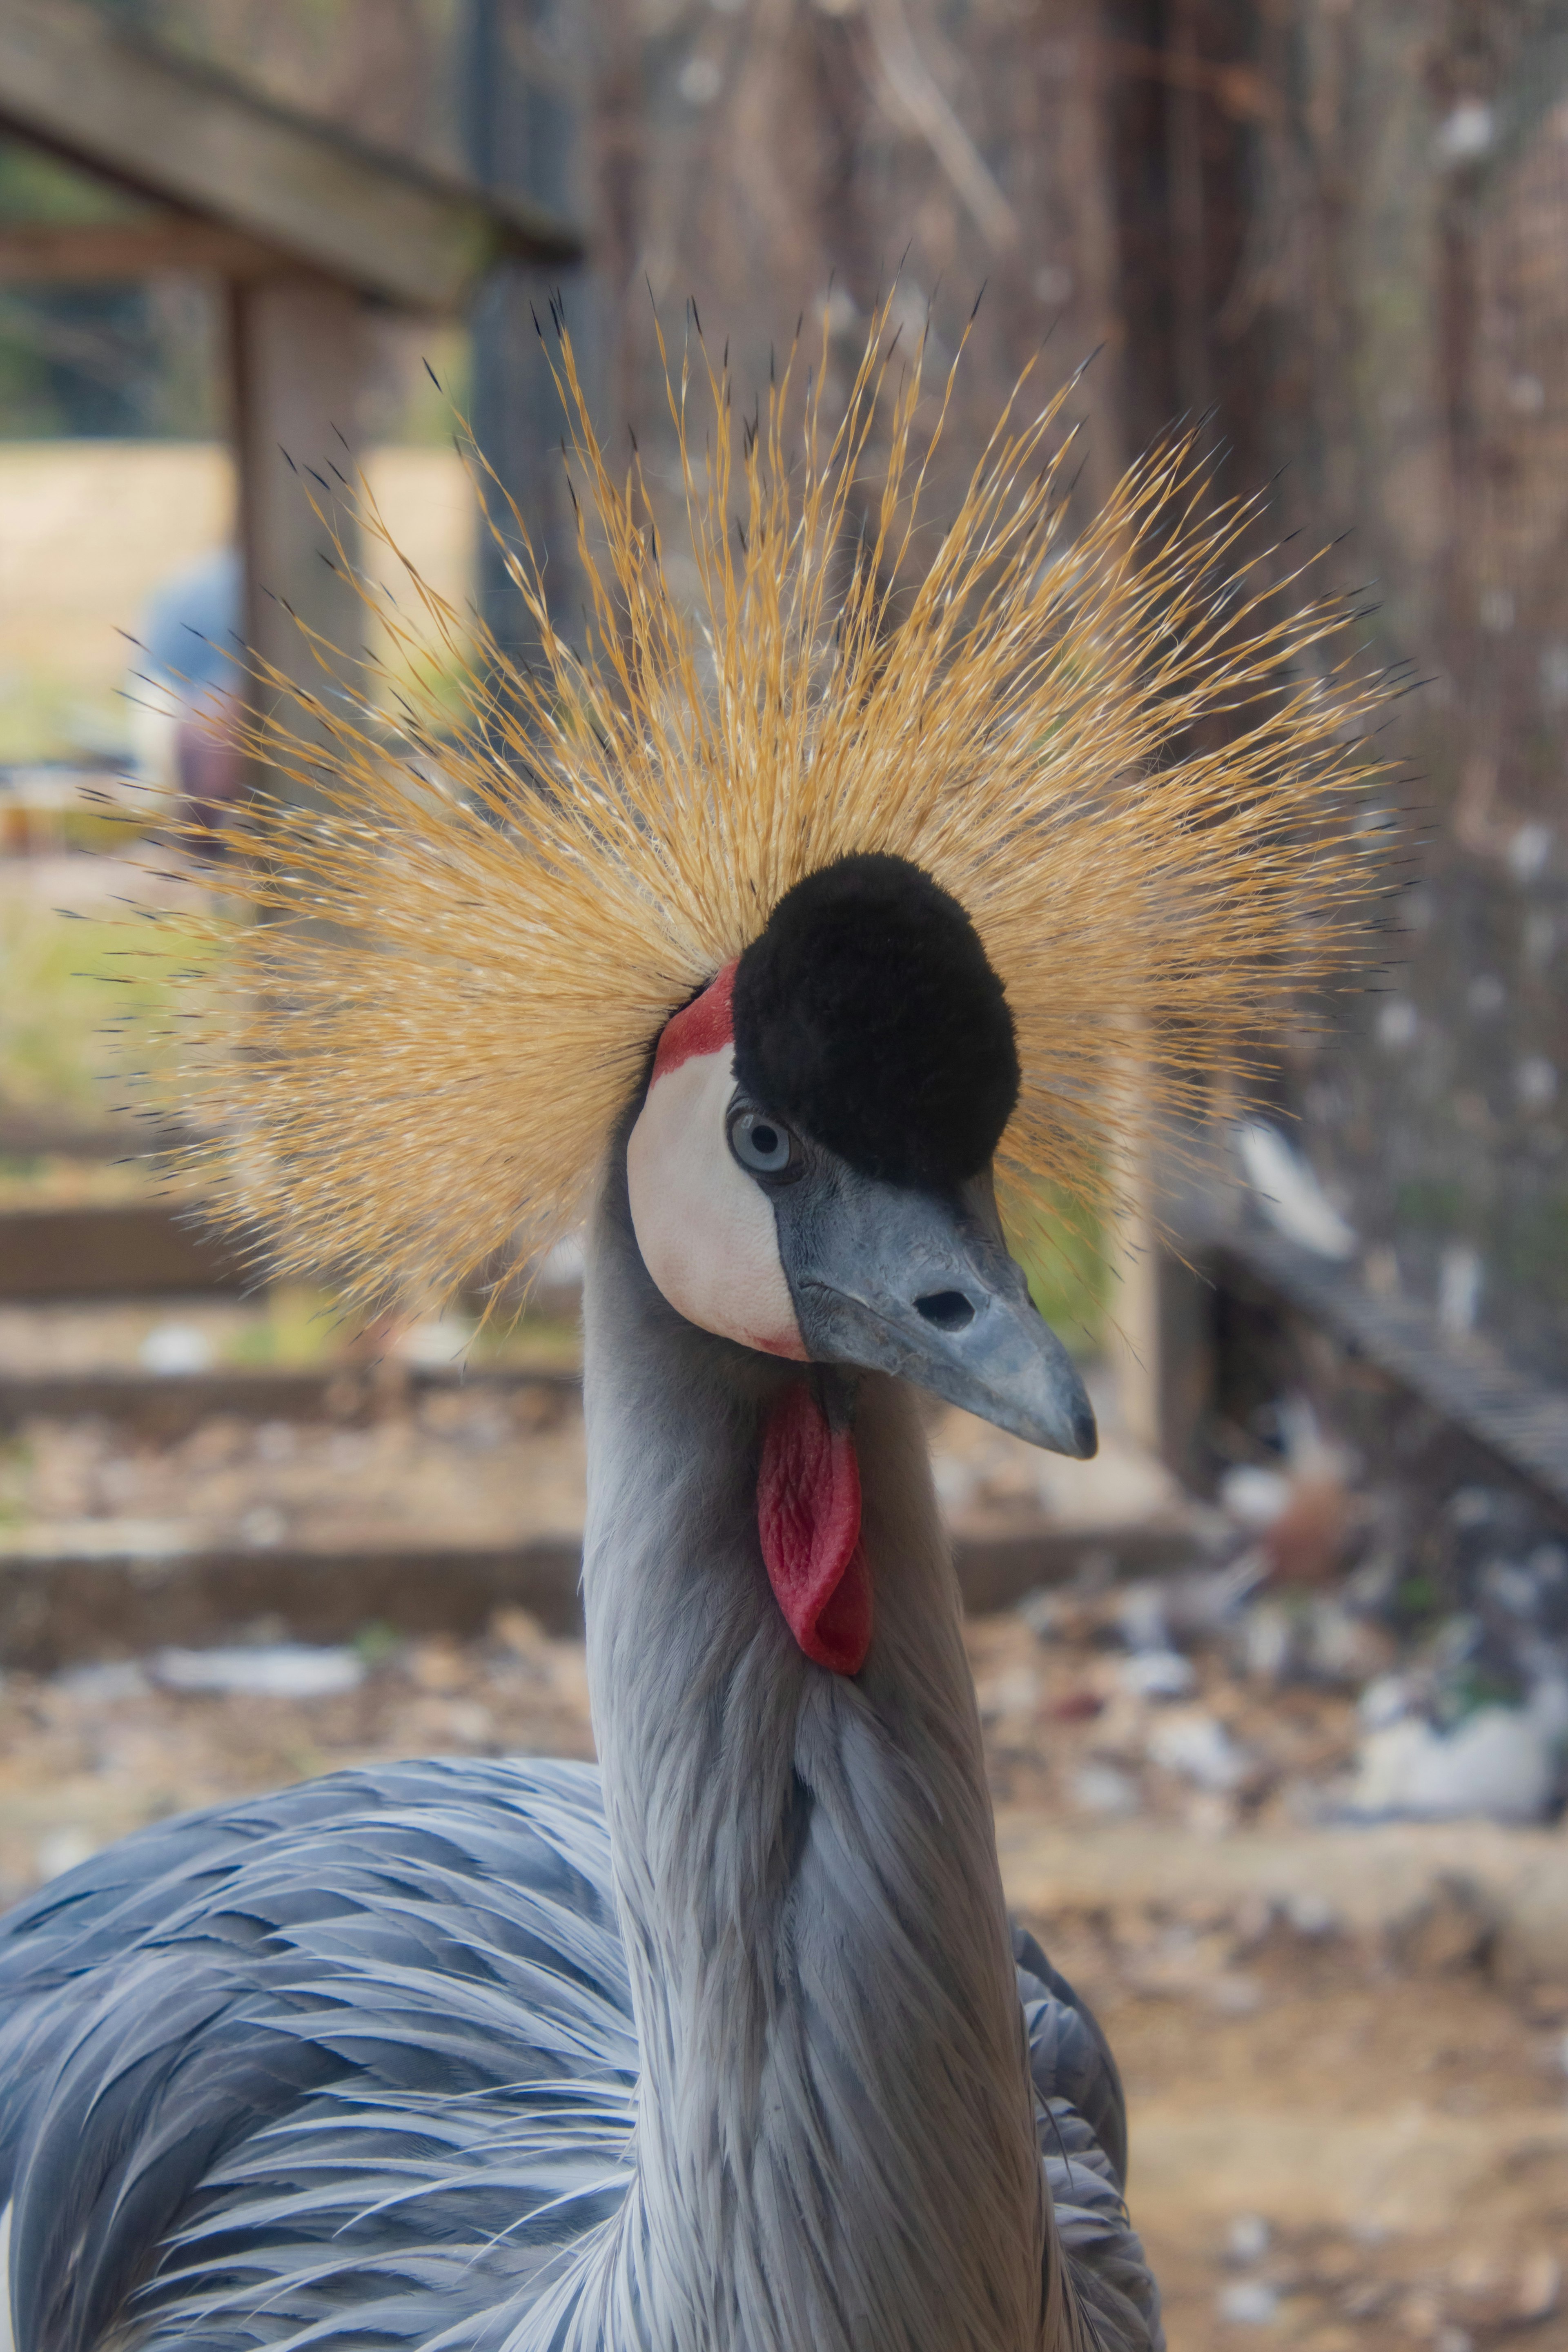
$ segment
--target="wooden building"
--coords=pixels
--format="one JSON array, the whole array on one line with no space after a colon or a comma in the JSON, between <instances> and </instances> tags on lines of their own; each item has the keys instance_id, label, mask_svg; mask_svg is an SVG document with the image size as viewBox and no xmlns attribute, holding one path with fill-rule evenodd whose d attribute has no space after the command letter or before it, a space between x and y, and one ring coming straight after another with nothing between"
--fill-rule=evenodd
<instances>
[{"instance_id":1,"label":"wooden building","mask_svg":"<svg viewBox=\"0 0 1568 2352\"><path fill-rule=\"evenodd\" d=\"M176 269L216 278L225 293L247 642L287 676L310 677L314 661L296 619L329 644L353 647L363 633L353 588L325 562L330 538L302 489L300 468L326 476L343 424L354 417L370 360L366 322L376 308L436 318L463 315L508 262L563 269L580 257L580 240L569 224L517 193L498 194L372 146L324 122L273 102L232 75L172 51L85 0L0 0L0 131L36 143L70 164L142 200L132 219L101 224L0 224L0 282L99 283Z\"/></svg>"},{"instance_id":2,"label":"wooden building","mask_svg":"<svg viewBox=\"0 0 1568 2352\"><path fill-rule=\"evenodd\" d=\"M275 444L322 450L351 381L366 299L452 310L479 289L474 422L507 478L544 497L552 435L530 416L527 294L497 257L564 262L576 249L562 217L593 224L592 299L573 297L609 425L631 424L677 562L679 505L658 331L678 351L689 297L739 382L761 383L797 319L828 308L832 366L848 365L894 271L909 332L930 320L940 365L968 335L950 418L951 475L933 484L933 510L959 479L1019 370L1044 346L1043 381L1075 379L1074 413L1085 420L1080 502L1177 415L1211 412L1221 487L1247 493L1268 483L1273 521L1314 544L1341 541L1331 574L1342 587L1373 582L1370 644L1428 681L1391 715L1413 809L1410 884L1380 988L1334 1007L1332 1045L1278 1040L1278 1106L1354 1234L1344 1263L1296 1268L1358 1346L1482 1383L1478 1350L1518 1382L1518 1425L1537 1394L1559 1490L1568 1503L1568 17L1560 0L473 0L439 15L465 50L466 183L391 159L114 29L87 0L0 0L0 121L158 200L157 226L136 231L142 255L180 249L230 287L250 579L282 585L328 635L335 591ZM1205 1341L1152 1244L1121 1254L1121 1319L1136 1335L1147 1423L1186 1458L1183 1404ZM11 275L139 265L104 235L10 232L0 262ZM374 42L421 0L341 0L339 17ZM224 22L305 16L303 0L234 0ZM276 658L298 657L275 612L253 604L254 639ZM153 26L174 0L127 0L114 12ZM558 579L566 530L542 532Z\"/></svg>"}]
</instances>

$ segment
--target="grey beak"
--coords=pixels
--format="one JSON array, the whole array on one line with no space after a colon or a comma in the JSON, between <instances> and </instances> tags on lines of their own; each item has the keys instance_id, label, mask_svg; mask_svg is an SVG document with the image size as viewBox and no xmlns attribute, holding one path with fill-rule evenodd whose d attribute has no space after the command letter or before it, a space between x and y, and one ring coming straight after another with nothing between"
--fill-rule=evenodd
<instances>
[{"instance_id":1,"label":"grey beak","mask_svg":"<svg viewBox=\"0 0 1568 2352\"><path fill-rule=\"evenodd\" d=\"M1072 1360L1032 1304L1024 1273L1005 1252L989 1177L977 1178L954 1199L928 1194L858 1175L838 1161L817 1181L774 1196L781 1250L804 1340L814 1360L889 1371L1041 1447L1077 1459L1090 1458L1098 1446L1093 1410Z\"/></svg>"}]
</instances>

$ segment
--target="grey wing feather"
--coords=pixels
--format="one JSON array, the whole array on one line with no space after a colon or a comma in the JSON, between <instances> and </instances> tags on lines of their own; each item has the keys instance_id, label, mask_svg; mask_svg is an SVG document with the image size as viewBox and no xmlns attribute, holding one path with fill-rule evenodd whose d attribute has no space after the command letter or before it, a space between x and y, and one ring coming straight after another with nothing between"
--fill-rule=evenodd
<instances>
[{"instance_id":1,"label":"grey wing feather","mask_svg":"<svg viewBox=\"0 0 1568 2352\"><path fill-rule=\"evenodd\" d=\"M360 2352L395 2352L424 2338L479 2352L500 2346L571 2252L614 2219L627 2189L637 2053L596 1773L568 1764L461 1763L351 1773L147 1831L61 1877L0 1921L0 2206L11 2204L12 2305L18 2352L94 2352L107 2336L160 2352L243 2352L312 2343L348 2322ZM1124 2207L1126 2109L1113 2060L1090 2013L1029 1937L1015 1937L1046 2168L1080 2308L1103 2352L1156 2352L1162 2342L1155 2294Z\"/></svg>"},{"instance_id":2,"label":"grey wing feather","mask_svg":"<svg viewBox=\"0 0 1568 2352\"><path fill-rule=\"evenodd\" d=\"M447 2328L454 2347L499 2344L566 2253L615 2214L625 2194L637 2056L596 1774L583 1766L463 1762L352 1773L144 1832L60 1877L0 1923L0 2205L11 2200L12 2297L17 2352L91 2352L109 2332L129 2327L138 2346L222 2352L302 2342L351 2315L355 2346L391 2351Z\"/></svg>"},{"instance_id":3,"label":"grey wing feather","mask_svg":"<svg viewBox=\"0 0 1568 2352\"><path fill-rule=\"evenodd\" d=\"M1091 2011L1026 1931L1014 1927L1013 1948L1028 2040L1041 2155L1079 2306L1098 2352L1163 2352L1164 2341L1157 2289L1127 2211L1128 2128L1124 2090L1109 2043Z\"/></svg>"}]
</instances>

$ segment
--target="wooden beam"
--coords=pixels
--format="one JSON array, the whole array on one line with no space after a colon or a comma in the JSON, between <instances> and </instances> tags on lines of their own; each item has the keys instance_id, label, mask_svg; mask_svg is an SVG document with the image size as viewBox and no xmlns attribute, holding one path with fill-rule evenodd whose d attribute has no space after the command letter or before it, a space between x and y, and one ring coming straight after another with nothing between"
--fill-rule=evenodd
<instances>
[{"instance_id":1,"label":"wooden beam","mask_svg":"<svg viewBox=\"0 0 1568 2352\"><path fill-rule=\"evenodd\" d=\"M56 1529L36 1524L0 1531L0 1668L51 1674L73 1663L142 1654L160 1645L200 1646L222 1642L261 1615L282 1621L288 1638L321 1643L352 1640L367 1623L390 1624L406 1637L443 1633L468 1638L481 1633L499 1605L523 1606L553 1635L582 1636L581 1545L574 1536L539 1537L509 1545L411 1536L407 1542L348 1547L290 1543L268 1549L227 1547L210 1531L187 1526L97 1521ZM1070 1582L1091 1559L1112 1558L1131 1574L1158 1573L1191 1559L1191 1538L1178 1532L1134 1527L1123 1529L1047 1528L1014 1538L972 1541L955 1530L954 1562L965 1610L973 1614L1010 1607L1037 1588Z\"/></svg>"},{"instance_id":2,"label":"wooden beam","mask_svg":"<svg viewBox=\"0 0 1568 2352\"><path fill-rule=\"evenodd\" d=\"M103 1525L65 1549L48 1549L48 1530L0 1531L0 1668L53 1673L71 1662L138 1655L159 1645L204 1646L218 1643L263 1614L281 1620L289 1638L322 1643L352 1640L368 1622L392 1624L403 1634L479 1634L499 1605L523 1606L552 1634L581 1637L581 1546L572 1539L475 1546L428 1538L399 1547L229 1549L184 1528Z\"/></svg>"},{"instance_id":3,"label":"wooden beam","mask_svg":"<svg viewBox=\"0 0 1568 2352\"><path fill-rule=\"evenodd\" d=\"M259 1286L257 1270L233 1243L184 1221L173 1208L151 1202L83 1207L10 1209L0 1213L0 1300L11 1302L242 1291Z\"/></svg>"},{"instance_id":4,"label":"wooden beam","mask_svg":"<svg viewBox=\"0 0 1568 2352\"><path fill-rule=\"evenodd\" d=\"M569 228L521 197L493 197L369 148L263 99L227 77L182 59L119 28L88 0L0 0L0 122L98 173L277 248L310 269L414 310L454 311L491 263L508 254L565 261L577 257L581 242Z\"/></svg>"},{"instance_id":5,"label":"wooden beam","mask_svg":"<svg viewBox=\"0 0 1568 2352\"><path fill-rule=\"evenodd\" d=\"M142 278L168 271L211 273L234 281L275 273L290 266L287 255L239 232L189 215L173 214L145 222L71 224L11 222L0 226L0 282L92 282Z\"/></svg>"},{"instance_id":6,"label":"wooden beam","mask_svg":"<svg viewBox=\"0 0 1568 2352\"><path fill-rule=\"evenodd\" d=\"M1435 1312L1415 1300L1373 1295L1356 1268L1318 1257L1275 1233L1241 1231L1226 1234L1214 1246L1209 1259L1218 1291L1234 1296L1248 1287L1271 1295L1289 1313L1331 1338L1348 1363L1369 1364L1532 1488L1536 1498L1568 1529L1568 1391L1547 1386L1517 1370L1497 1348L1479 1335L1447 1332Z\"/></svg>"},{"instance_id":7,"label":"wooden beam","mask_svg":"<svg viewBox=\"0 0 1568 2352\"><path fill-rule=\"evenodd\" d=\"M161 1374L126 1369L26 1374L0 1372L0 1435L33 1420L100 1418L162 1444L175 1443L212 1418L358 1424L412 1400L437 1394L486 1394L507 1402L524 1391L562 1413L579 1410L581 1374L573 1367L454 1363L437 1367L408 1364L393 1358L377 1363L330 1362L318 1369L219 1366L195 1374Z\"/></svg>"}]
</instances>

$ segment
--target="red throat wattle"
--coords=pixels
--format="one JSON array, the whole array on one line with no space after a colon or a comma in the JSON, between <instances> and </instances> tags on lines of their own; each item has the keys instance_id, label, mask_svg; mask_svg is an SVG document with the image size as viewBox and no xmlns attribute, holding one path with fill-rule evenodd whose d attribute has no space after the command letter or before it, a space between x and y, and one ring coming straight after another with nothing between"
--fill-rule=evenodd
<instances>
[{"instance_id":1,"label":"red throat wattle","mask_svg":"<svg viewBox=\"0 0 1568 2352\"><path fill-rule=\"evenodd\" d=\"M853 1675L863 1666L872 1633L872 1585L860 1534L861 1501L858 1459L850 1432L833 1428L807 1381L793 1381L767 1418L757 1489L758 1526L764 1562L775 1597L801 1650L814 1662L835 1672Z\"/></svg>"}]
</instances>

